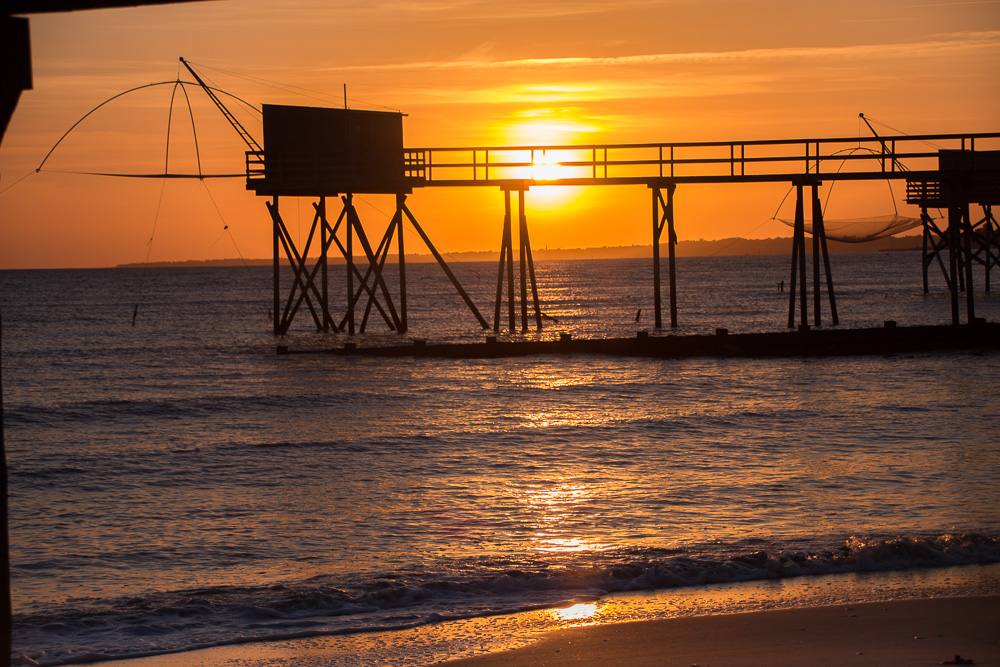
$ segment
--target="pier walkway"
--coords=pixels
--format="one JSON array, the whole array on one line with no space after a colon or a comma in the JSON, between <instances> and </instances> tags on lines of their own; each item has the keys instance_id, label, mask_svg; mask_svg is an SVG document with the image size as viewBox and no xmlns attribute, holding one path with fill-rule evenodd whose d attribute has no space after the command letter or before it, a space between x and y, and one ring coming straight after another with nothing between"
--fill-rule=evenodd
<instances>
[{"instance_id":1,"label":"pier walkway","mask_svg":"<svg viewBox=\"0 0 1000 667\"><path fill-rule=\"evenodd\" d=\"M537 330L543 327L525 208L525 193L532 187L644 185L651 190L654 327L663 327L660 252L662 236L666 233L670 327L677 327L674 197L677 187L692 184L787 182L796 190L787 326L805 328L810 327L805 238L807 226L812 237L812 326L822 326L822 272L833 325L839 323L819 189L824 180L906 180L908 202L921 206L925 238L924 271L936 257L951 289L953 324L959 324L959 290L967 292L967 322L975 322L972 264L983 263L987 273L1000 262L1000 251L991 206L1000 203L1000 132L879 137L825 138L682 143L433 148L404 148L401 113L263 104L263 146L252 137L183 58L184 64L246 142L246 188L265 198L273 222L274 290L274 333L283 336L304 303L318 330L364 331L374 308L391 331L407 332L404 224L408 223L424 242L484 331L491 327L448 266L406 203L406 197L419 188L496 187L504 192L504 214L492 328L499 333L505 294L508 333L516 332L519 300L521 332L529 328L529 302ZM370 242L353 202L354 194L393 194L396 200L394 215L377 246ZM279 199L286 196L315 198L315 214L304 248L300 252L281 217ZM336 319L331 312L327 254L335 244L347 263L344 316ZM399 271L398 308L390 293L383 270L395 237ZM930 206L948 208L948 226L941 231L927 211ZM281 275L282 251L293 272L291 288L284 299ZM339 197L342 206L334 224L328 220L326 199ZM518 272L515 268L513 192L517 193ZM970 216L970 204L982 205L984 218L974 225ZM355 260L355 237L367 263L363 274ZM317 259L311 263L308 250L317 242Z\"/></svg>"},{"instance_id":2,"label":"pier walkway","mask_svg":"<svg viewBox=\"0 0 1000 667\"><path fill-rule=\"evenodd\" d=\"M984 267L987 290L991 268L1000 265L1000 244L991 207L1000 201L1000 132L691 143L410 148L402 149L402 173L394 161L389 169L373 141L362 150L317 150L315 141L291 141L275 132L284 145L274 158L269 150L247 151L247 189L272 198L268 205L275 227L275 334L285 334L300 306L305 302L317 328L356 332L355 311L367 299L359 330L364 331L373 305L391 330L406 331L405 253L401 233L398 238L400 309L395 308L381 272L394 235L406 220L422 238L483 328L492 328L459 283L407 205L406 196L421 188L492 187L504 191L505 209L492 329L498 333L505 313L508 332L528 330L530 318L540 330L542 322L525 210L525 192L536 187L644 185L652 191L653 304L655 327L663 326L660 250L665 241L667 251L669 324L678 326L673 198L678 185L787 182L797 191L787 325L791 328L810 325L806 259L806 229L812 236L812 326L822 326L822 301L828 300L832 324L839 323L818 187L825 181L889 180L906 182L907 202L921 207L924 236L924 290L928 289L927 267L937 261L952 295L952 323L960 322L959 292L966 292L967 322L975 321L972 268L976 263ZM317 197L313 233L319 228L320 259L309 269L304 254L297 251L279 215L279 195ZM360 191L396 194L396 212L377 249L368 241L351 198ZM330 316L325 254L332 243L337 245L348 264L347 311L339 321ZM279 245L295 273L293 288L281 306L278 268ZM326 197L341 197L344 209L333 226L326 220ZM364 275L355 267L354 235L369 262ZM927 210L931 208L948 209L948 224L942 229ZM983 218L975 223L970 213L972 203L982 206ZM518 195L517 214L512 213L511 193ZM518 247L515 251L513 223L516 214ZM349 114L376 113L324 109ZM505 291L507 312L502 314ZM336 235L344 229L344 242Z\"/></svg>"}]
</instances>

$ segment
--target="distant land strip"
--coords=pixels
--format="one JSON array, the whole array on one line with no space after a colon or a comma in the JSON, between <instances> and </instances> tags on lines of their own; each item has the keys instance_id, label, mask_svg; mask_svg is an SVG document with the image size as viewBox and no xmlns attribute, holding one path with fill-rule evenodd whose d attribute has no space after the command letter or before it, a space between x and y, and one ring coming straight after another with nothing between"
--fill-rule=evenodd
<instances>
[{"instance_id":1,"label":"distant land strip","mask_svg":"<svg viewBox=\"0 0 1000 667\"><path fill-rule=\"evenodd\" d=\"M677 257L768 255L791 255L792 238L781 238L753 239L731 238L707 241L703 240L679 241L675 249ZM649 258L653 255L650 245L566 249L532 249L534 260L622 259L627 258ZM830 253L905 251L922 249L922 235L912 235L900 237L889 237L863 243L828 242ZM273 259L212 259L208 260L194 260L120 264L115 268L135 268L145 266L159 268L182 267L255 266L270 266ZM467 251L461 252L443 253L447 260L462 262L499 261L499 251ZM430 253L405 255L407 262L424 263L436 261ZM661 245L661 256L666 265L667 245ZM330 263L344 263L344 258L330 256ZM397 261L397 256L390 254L386 261L392 263ZM807 253L811 247L811 240L807 238ZM365 257L360 257L355 261L364 262Z\"/></svg>"}]
</instances>

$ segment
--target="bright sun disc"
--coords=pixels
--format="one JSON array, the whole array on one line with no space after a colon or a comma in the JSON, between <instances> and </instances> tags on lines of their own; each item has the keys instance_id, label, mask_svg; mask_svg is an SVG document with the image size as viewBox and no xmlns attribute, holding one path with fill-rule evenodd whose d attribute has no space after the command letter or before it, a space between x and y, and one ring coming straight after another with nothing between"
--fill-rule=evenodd
<instances>
[{"instance_id":1,"label":"bright sun disc","mask_svg":"<svg viewBox=\"0 0 1000 667\"><path fill-rule=\"evenodd\" d=\"M551 181L569 177L569 169L560 165L557 159L544 152L540 157L536 156L532 164L531 171L532 179L536 181Z\"/></svg>"}]
</instances>

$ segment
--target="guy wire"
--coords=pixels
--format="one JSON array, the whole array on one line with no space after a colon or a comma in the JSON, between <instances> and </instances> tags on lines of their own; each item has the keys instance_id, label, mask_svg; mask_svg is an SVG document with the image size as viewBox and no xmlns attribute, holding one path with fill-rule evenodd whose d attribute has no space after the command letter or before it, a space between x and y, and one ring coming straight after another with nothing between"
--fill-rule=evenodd
<instances>
[{"instance_id":1,"label":"guy wire","mask_svg":"<svg viewBox=\"0 0 1000 667\"><path fill-rule=\"evenodd\" d=\"M133 313L131 324L134 328L136 322L139 305L144 292L145 280L148 269L149 261L150 257L159 215L165 190L166 180L161 181L161 191L159 196L150 237L147 243L147 252L140 276L140 282Z\"/></svg>"},{"instance_id":2,"label":"guy wire","mask_svg":"<svg viewBox=\"0 0 1000 667\"><path fill-rule=\"evenodd\" d=\"M223 233L228 235L243 265L251 284L255 284L252 272L245 258L241 252L219 207L205 181L202 181L205 191L209 198L220 220L223 224ZM257 290L261 297L261 302L267 302L261 286L257 284ZM267 308L267 314L270 321L273 321L274 314Z\"/></svg>"}]
</instances>

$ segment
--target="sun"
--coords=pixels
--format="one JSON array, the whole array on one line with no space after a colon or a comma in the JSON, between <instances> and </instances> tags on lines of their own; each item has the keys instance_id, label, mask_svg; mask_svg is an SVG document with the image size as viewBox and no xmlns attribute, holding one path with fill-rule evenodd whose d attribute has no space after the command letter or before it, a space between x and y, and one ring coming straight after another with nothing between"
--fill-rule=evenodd
<instances>
[{"instance_id":1,"label":"sun","mask_svg":"<svg viewBox=\"0 0 1000 667\"><path fill-rule=\"evenodd\" d=\"M571 168L561 165L556 151L552 151L542 150L540 157L536 152L530 170L532 180L537 181L554 181L572 177Z\"/></svg>"},{"instance_id":2,"label":"sun","mask_svg":"<svg viewBox=\"0 0 1000 667\"><path fill-rule=\"evenodd\" d=\"M528 199L535 210L548 210L565 209L579 199L586 188L577 186L554 185L567 179L584 178L591 175L592 169L576 163L589 164L591 153L590 149L574 147L584 145L584 139L599 130L598 126L574 116L579 111L574 109L530 109L519 113L517 120L503 125L498 134L504 144L518 149L509 155L526 165L512 170L513 178L522 178L533 182Z\"/></svg>"}]
</instances>

